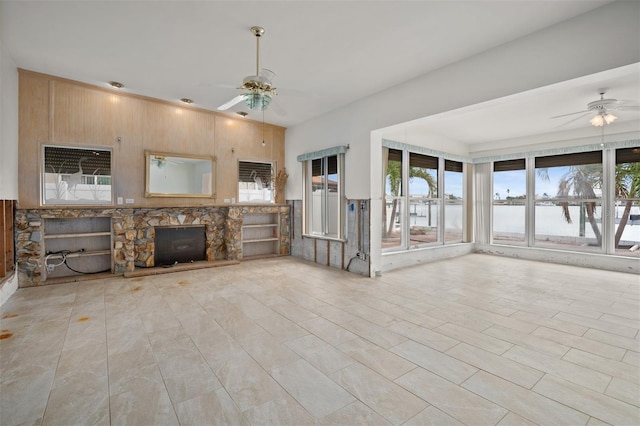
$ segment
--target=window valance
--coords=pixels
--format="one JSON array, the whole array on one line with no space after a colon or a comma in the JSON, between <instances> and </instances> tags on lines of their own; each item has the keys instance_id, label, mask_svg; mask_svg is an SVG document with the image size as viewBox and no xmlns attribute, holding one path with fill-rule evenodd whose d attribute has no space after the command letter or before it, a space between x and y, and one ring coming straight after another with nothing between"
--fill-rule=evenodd
<instances>
[{"instance_id":1,"label":"window valance","mask_svg":"<svg viewBox=\"0 0 640 426\"><path fill-rule=\"evenodd\" d=\"M300 162L322 158L339 154L345 154L349 148L349 145L340 145L342 146L337 146L318 151L302 154L297 157L297 161Z\"/></svg>"}]
</instances>

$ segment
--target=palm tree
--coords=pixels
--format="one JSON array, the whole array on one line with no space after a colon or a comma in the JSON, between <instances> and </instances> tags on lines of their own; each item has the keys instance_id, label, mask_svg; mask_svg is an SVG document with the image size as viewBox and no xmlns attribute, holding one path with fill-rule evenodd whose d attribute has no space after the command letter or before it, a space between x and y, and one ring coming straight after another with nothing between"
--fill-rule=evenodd
<instances>
[{"instance_id":1,"label":"palm tree","mask_svg":"<svg viewBox=\"0 0 640 426\"><path fill-rule=\"evenodd\" d=\"M558 192L557 196L560 198L568 198L571 194L580 199L587 199L594 200L598 197L595 193L595 188L601 188L603 176L601 164L588 164L586 165L569 166L569 171L563 175L558 184ZM599 245L601 245L602 240L602 236L595 219L596 205L595 201L585 202L586 215ZM560 202L564 217L567 223L572 223L569 207L569 202Z\"/></svg>"},{"instance_id":2,"label":"palm tree","mask_svg":"<svg viewBox=\"0 0 640 426\"><path fill-rule=\"evenodd\" d=\"M385 237L392 232L396 214L397 208L397 198L400 192L401 182L402 178L401 167L401 162L397 161L389 161L387 168L387 177L391 193L393 196L392 209L392 213L387 227Z\"/></svg>"},{"instance_id":3,"label":"palm tree","mask_svg":"<svg viewBox=\"0 0 640 426\"><path fill-rule=\"evenodd\" d=\"M580 198L592 199L596 198L594 189L602 187L603 176L601 164L572 166L559 182L558 196L567 197L572 192ZM623 198L632 199L640 197L640 162L624 163L616 165L615 174L615 198ZM626 225L630 216L633 200L626 200L624 211L617 228L615 236L615 248L618 246ZM585 207L588 220L600 246L602 237L594 217L596 202L587 202ZM563 215L567 223L572 223L568 202L560 202L563 211ZM548 174L546 169L537 169L539 176L548 180Z\"/></svg>"},{"instance_id":4,"label":"palm tree","mask_svg":"<svg viewBox=\"0 0 640 426\"><path fill-rule=\"evenodd\" d=\"M392 232L397 210L397 197L399 196L400 192L402 177L401 166L401 162L397 161L389 161L387 168L387 180L389 184L390 190L394 198L392 204L392 211L388 226L386 230L386 236ZM433 176L426 171L426 169L418 167L409 167L409 179L417 178L425 180L429 189L428 197L434 197L437 193L437 183Z\"/></svg>"},{"instance_id":5,"label":"palm tree","mask_svg":"<svg viewBox=\"0 0 640 426\"><path fill-rule=\"evenodd\" d=\"M634 201L628 199L640 198L640 162L634 163L624 163L616 165L615 182L615 192L616 198L626 198L625 208L617 228L615 236L615 247L617 248L629 218L631 209Z\"/></svg>"}]
</instances>

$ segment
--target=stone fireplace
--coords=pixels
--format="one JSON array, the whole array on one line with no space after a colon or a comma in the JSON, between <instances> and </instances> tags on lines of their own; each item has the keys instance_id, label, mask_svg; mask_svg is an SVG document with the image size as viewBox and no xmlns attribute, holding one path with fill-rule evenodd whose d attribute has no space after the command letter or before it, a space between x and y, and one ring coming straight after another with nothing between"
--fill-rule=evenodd
<instances>
[{"instance_id":1,"label":"stone fireplace","mask_svg":"<svg viewBox=\"0 0 640 426\"><path fill-rule=\"evenodd\" d=\"M165 227L198 227L204 234L204 260L211 262L222 260L242 260L242 227L245 214L266 213L274 213L279 215L279 254L287 256L290 252L290 227L289 206L269 205L259 206L243 205L239 206L213 206L178 208L174 207L160 208L117 208L95 209L88 208L28 209L16 209L15 224L16 254L18 265L20 287L26 287L46 284L45 258L47 253L47 234L44 224L47 219L83 219L99 217L111 219L111 272L116 275L135 271L136 267L143 268L158 266L155 261L156 247L156 230Z\"/></svg>"}]
</instances>

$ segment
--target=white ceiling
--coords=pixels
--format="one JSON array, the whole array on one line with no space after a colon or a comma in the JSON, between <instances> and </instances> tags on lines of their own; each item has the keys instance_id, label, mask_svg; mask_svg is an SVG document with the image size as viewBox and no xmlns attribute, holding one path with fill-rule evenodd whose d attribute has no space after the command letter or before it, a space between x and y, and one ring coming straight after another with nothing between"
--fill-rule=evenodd
<instances>
[{"instance_id":1,"label":"white ceiling","mask_svg":"<svg viewBox=\"0 0 640 426\"><path fill-rule=\"evenodd\" d=\"M18 67L103 86L111 80L125 83L125 91L176 102L183 97L194 99L194 106L212 110L240 93L236 88L245 76L255 73L255 39L248 29L254 25L261 25L267 30L261 41L261 66L273 70L279 94L265 115L266 122L289 127L434 70L602 6L611 0L528 1L524 0L414 1L296 1L8 1L0 3L0 40ZM629 69L519 95L412 123L415 132L422 127L466 143L477 143L555 131L568 120L548 120L551 116L586 109L587 103L598 98L598 87L609 88L607 96L640 106L639 72ZM618 122L638 119L638 114L624 113ZM566 130L586 125L579 120L565 126ZM249 118L262 120L260 112L251 111Z\"/></svg>"}]
</instances>

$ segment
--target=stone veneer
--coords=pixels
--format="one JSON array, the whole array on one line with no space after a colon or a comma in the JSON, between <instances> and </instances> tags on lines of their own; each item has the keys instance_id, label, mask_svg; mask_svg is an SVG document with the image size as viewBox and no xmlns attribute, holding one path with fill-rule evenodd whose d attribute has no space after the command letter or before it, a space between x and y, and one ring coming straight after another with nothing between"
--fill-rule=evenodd
<instances>
[{"instance_id":1,"label":"stone veneer","mask_svg":"<svg viewBox=\"0 0 640 426\"><path fill-rule=\"evenodd\" d=\"M104 217L111 217L113 274L135 271L135 267L154 267L155 235L155 227L162 226L201 225L205 227L206 239L206 261L223 260L242 260L242 227L244 214L257 213L278 213L280 220L280 255L290 255L290 228L289 205L265 205L257 206L241 205L239 206L164 208L108 208L104 209L88 208L73 208L16 210L15 219L15 238L20 288L46 284L44 269L45 248L44 243L44 219L50 219Z\"/></svg>"}]
</instances>

